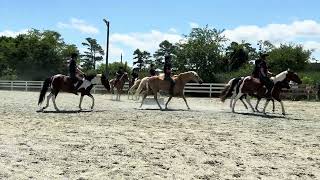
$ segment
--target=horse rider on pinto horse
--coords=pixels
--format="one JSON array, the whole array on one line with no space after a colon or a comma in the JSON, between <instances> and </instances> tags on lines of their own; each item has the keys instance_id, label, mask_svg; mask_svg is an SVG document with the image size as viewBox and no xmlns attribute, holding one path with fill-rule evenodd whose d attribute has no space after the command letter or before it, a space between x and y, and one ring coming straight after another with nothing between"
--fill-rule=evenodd
<instances>
[{"instance_id":1,"label":"horse rider on pinto horse","mask_svg":"<svg viewBox=\"0 0 320 180\"><path fill-rule=\"evenodd\" d=\"M267 89L266 96L268 98L272 97L271 96L272 91L274 84L272 80L270 79L268 75L274 75L270 72L269 72L266 60L269 55L265 53L262 54L261 53L259 59L255 61L255 66L252 75L252 77L259 79L262 85L265 85Z\"/></svg>"},{"instance_id":2,"label":"horse rider on pinto horse","mask_svg":"<svg viewBox=\"0 0 320 180\"><path fill-rule=\"evenodd\" d=\"M119 81L120 79L124 74L125 73L123 68L121 65L116 73L116 79L114 83L115 86Z\"/></svg>"},{"instance_id":3,"label":"horse rider on pinto horse","mask_svg":"<svg viewBox=\"0 0 320 180\"><path fill-rule=\"evenodd\" d=\"M76 53L72 53L71 56L72 57L68 60L69 64L68 63L69 77L71 78L72 82L72 92L77 95L78 95L77 91L79 87L80 87L83 82L82 78L84 75L84 73L77 67L76 60L78 56L78 54Z\"/></svg>"}]
</instances>

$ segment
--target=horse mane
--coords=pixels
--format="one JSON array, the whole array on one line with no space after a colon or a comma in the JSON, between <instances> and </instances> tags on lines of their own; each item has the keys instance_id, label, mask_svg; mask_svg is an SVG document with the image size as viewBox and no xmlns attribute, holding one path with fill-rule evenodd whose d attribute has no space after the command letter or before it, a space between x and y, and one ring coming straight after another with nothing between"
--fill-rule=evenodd
<instances>
[{"instance_id":1,"label":"horse mane","mask_svg":"<svg viewBox=\"0 0 320 180\"><path fill-rule=\"evenodd\" d=\"M280 73L275 76L276 77L270 78L275 82L273 83L281 82L285 79L287 74L288 74L288 71L284 71Z\"/></svg>"},{"instance_id":2,"label":"horse mane","mask_svg":"<svg viewBox=\"0 0 320 180\"><path fill-rule=\"evenodd\" d=\"M197 75L199 75L194 71L186 71L188 72L184 72L177 75L177 79L178 78L181 76L192 73L192 74Z\"/></svg>"}]
</instances>

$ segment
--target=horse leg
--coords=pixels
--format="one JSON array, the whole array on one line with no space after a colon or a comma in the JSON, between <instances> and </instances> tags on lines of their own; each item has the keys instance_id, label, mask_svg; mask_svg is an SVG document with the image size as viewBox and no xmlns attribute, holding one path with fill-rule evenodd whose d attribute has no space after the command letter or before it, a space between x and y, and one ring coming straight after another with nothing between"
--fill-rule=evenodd
<instances>
[{"instance_id":1,"label":"horse leg","mask_svg":"<svg viewBox=\"0 0 320 180\"><path fill-rule=\"evenodd\" d=\"M154 98L156 101L160 109L161 111L162 109L162 108L159 102L157 97L157 93L154 93Z\"/></svg>"},{"instance_id":2,"label":"horse leg","mask_svg":"<svg viewBox=\"0 0 320 180\"><path fill-rule=\"evenodd\" d=\"M189 111L190 109L190 108L184 95L182 97L185 102L185 103L187 107Z\"/></svg>"},{"instance_id":3,"label":"horse leg","mask_svg":"<svg viewBox=\"0 0 320 180\"><path fill-rule=\"evenodd\" d=\"M261 98L258 98L257 101L255 108L256 111L259 112L258 107L259 104L261 100Z\"/></svg>"},{"instance_id":4,"label":"horse leg","mask_svg":"<svg viewBox=\"0 0 320 180\"><path fill-rule=\"evenodd\" d=\"M81 112L82 108L83 107L81 107L84 96L82 93L80 99L79 104L79 108Z\"/></svg>"},{"instance_id":5,"label":"horse leg","mask_svg":"<svg viewBox=\"0 0 320 180\"><path fill-rule=\"evenodd\" d=\"M92 100L91 110L93 110L93 108L95 104L95 100L92 94L89 93L88 95Z\"/></svg>"},{"instance_id":6,"label":"horse leg","mask_svg":"<svg viewBox=\"0 0 320 180\"><path fill-rule=\"evenodd\" d=\"M41 109L42 110L46 109L49 105L49 102L53 95L52 91L47 97L47 102L46 106Z\"/></svg>"},{"instance_id":7,"label":"horse leg","mask_svg":"<svg viewBox=\"0 0 320 180\"><path fill-rule=\"evenodd\" d=\"M286 115L284 105L282 101L280 99L279 103L280 102L282 109L282 114L285 115Z\"/></svg>"},{"instance_id":8,"label":"horse leg","mask_svg":"<svg viewBox=\"0 0 320 180\"><path fill-rule=\"evenodd\" d=\"M146 91L143 95L141 103L140 108L142 107L144 101L148 94Z\"/></svg>"},{"instance_id":9,"label":"horse leg","mask_svg":"<svg viewBox=\"0 0 320 180\"><path fill-rule=\"evenodd\" d=\"M263 110L263 113L266 114L265 109L266 111L267 106L270 101L270 99L267 99Z\"/></svg>"},{"instance_id":10,"label":"horse leg","mask_svg":"<svg viewBox=\"0 0 320 180\"><path fill-rule=\"evenodd\" d=\"M246 109L248 109L248 107L244 101L243 102L243 98L244 96L248 97L245 95L241 97L240 98L240 99Z\"/></svg>"},{"instance_id":11,"label":"horse leg","mask_svg":"<svg viewBox=\"0 0 320 180\"><path fill-rule=\"evenodd\" d=\"M234 92L230 99L230 107L232 110L233 102L237 94L235 93Z\"/></svg>"},{"instance_id":12,"label":"horse leg","mask_svg":"<svg viewBox=\"0 0 320 180\"><path fill-rule=\"evenodd\" d=\"M58 93L57 91L54 95L53 93L52 99L54 106L54 107L56 111L60 111L57 106L55 100Z\"/></svg>"},{"instance_id":13,"label":"horse leg","mask_svg":"<svg viewBox=\"0 0 320 180\"><path fill-rule=\"evenodd\" d=\"M246 99L246 101L249 105L251 108L254 113L255 111L250 101L250 98L247 94Z\"/></svg>"},{"instance_id":14,"label":"horse leg","mask_svg":"<svg viewBox=\"0 0 320 180\"><path fill-rule=\"evenodd\" d=\"M235 110L234 110L237 100L241 98L240 97L243 95L240 91L236 96L234 100L233 99L232 111L234 114Z\"/></svg>"},{"instance_id":15,"label":"horse leg","mask_svg":"<svg viewBox=\"0 0 320 180\"><path fill-rule=\"evenodd\" d=\"M271 111L275 112L275 103L273 98L272 100L273 106L273 110ZM280 101L280 103L281 103L281 102Z\"/></svg>"},{"instance_id":16,"label":"horse leg","mask_svg":"<svg viewBox=\"0 0 320 180\"><path fill-rule=\"evenodd\" d=\"M167 101L165 105L165 109L169 109L167 107L169 102L172 98L171 94Z\"/></svg>"}]
</instances>

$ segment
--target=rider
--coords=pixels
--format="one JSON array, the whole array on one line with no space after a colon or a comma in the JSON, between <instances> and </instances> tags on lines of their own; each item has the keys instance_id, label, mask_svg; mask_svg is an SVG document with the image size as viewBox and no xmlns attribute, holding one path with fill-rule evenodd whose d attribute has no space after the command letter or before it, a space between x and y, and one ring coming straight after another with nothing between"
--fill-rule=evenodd
<instances>
[{"instance_id":1,"label":"rider","mask_svg":"<svg viewBox=\"0 0 320 180\"><path fill-rule=\"evenodd\" d=\"M170 82L170 87L169 92L173 97L174 93L174 89L175 81L171 78L172 66L171 61L171 57L170 55L166 55L165 57L164 68L164 76L165 74L164 80L166 80Z\"/></svg>"},{"instance_id":2,"label":"rider","mask_svg":"<svg viewBox=\"0 0 320 180\"><path fill-rule=\"evenodd\" d=\"M69 62L69 68L68 66L69 71L69 75L72 81L72 92L75 94L77 94L77 91L79 87L80 87L82 83L82 78L78 76L81 75L83 75L83 72L77 67L76 60L78 56L78 54L76 53L72 53ZM76 83L77 83L75 87L74 84Z\"/></svg>"},{"instance_id":3,"label":"rider","mask_svg":"<svg viewBox=\"0 0 320 180\"><path fill-rule=\"evenodd\" d=\"M266 96L269 97L271 97L271 94L273 86L274 85L272 80L268 77L268 75L272 75L272 73L268 71L268 67L266 62L267 58L269 55L265 53L261 54L259 59L255 61L255 67L253 72L252 75L255 78L259 78L262 84L266 86L267 90Z\"/></svg>"},{"instance_id":4,"label":"rider","mask_svg":"<svg viewBox=\"0 0 320 180\"><path fill-rule=\"evenodd\" d=\"M154 68L154 64L151 64L150 66L149 75L152 76L156 76L156 72Z\"/></svg>"},{"instance_id":5,"label":"rider","mask_svg":"<svg viewBox=\"0 0 320 180\"><path fill-rule=\"evenodd\" d=\"M123 74L124 76L124 70L122 66L121 65L116 73L116 79L114 84L116 85L122 76Z\"/></svg>"},{"instance_id":6,"label":"rider","mask_svg":"<svg viewBox=\"0 0 320 180\"><path fill-rule=\"evenodd\" d=\"M138 79L139 75L137 71L137 68L136 68L132 70L131 77L132 75L131 84L133 85L136 80Z\"/></svg>"}]
</instances>

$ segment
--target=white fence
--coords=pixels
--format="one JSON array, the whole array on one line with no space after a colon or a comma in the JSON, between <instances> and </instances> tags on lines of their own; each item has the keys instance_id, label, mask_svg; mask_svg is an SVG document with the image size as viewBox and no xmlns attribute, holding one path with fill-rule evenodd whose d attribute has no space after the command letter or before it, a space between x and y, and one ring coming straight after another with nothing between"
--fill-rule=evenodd
<instances>
[{"instance_id":1,"label":"white fence","mask_svg":"<svg viewBox=\"0 0 320 180\"><path fill-rule=\"evenodd\" d=\"M201 84L193 83L187 83L185 87L185 92L188 93L203 94L207 94L210 98L211 96L220 94L223 89L225 85L226 84L220 83L205 83ZM0 90L11 90L34 91L39 91L42 87L43 81L14 81L0 80ZM284 90L283 97L290 99L296 99L302 96L308 99L312 99L314 98L318 100L318 96L319 90L315 87L303 85L300 86L289 90ZM92 92L94 93L105 93L106 91L103 85L99 84L93 87ZM128 91L128 83L126 83L124 87L124 91Z\"/></svg>"},{"instance_id":2,"label":"white fence","mask_svg":"<svg viewBox=\"0 0 320 180\"><path fill-rule=\"evenodd\" d=\"M0 83L0 90L12 90L33 91L38 91L42 88L43 82L44 81L11 81L1 80ZM208 94L210 97L215 94L220 94L225 85L226 84L218 83L205 83L201 84L193 83L187 83L185 87L185 92L188 93L195 93ZM95 93L101 93L106 92L106 91L103 85L99 84L93 87L92 92ZM127 82L124 87L124 91L127 91L128 89L129 84Z\"/></svg>"}]
</instances>

